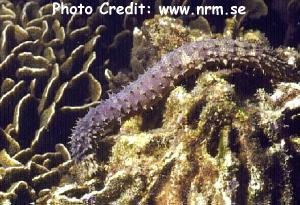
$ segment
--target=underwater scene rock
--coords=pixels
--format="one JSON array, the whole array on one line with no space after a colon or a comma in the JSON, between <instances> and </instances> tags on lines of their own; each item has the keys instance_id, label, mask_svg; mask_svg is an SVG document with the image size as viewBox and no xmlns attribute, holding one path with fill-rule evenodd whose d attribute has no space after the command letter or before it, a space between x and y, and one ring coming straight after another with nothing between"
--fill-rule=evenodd
<instances>
[{"instance_id":1,"label":"underwater scene rock","mask_svg":"<svg viewBox=\"0 0 300 205\"><path fill-rule=\"evenodd\" d=\"M58 13L53 14L51 1L16 1L0 0L0 192L0 204L210 204L300 204L300 68L299 39L300 1L292 0L277 3L260 0L235 1L231 4L247 6L247 15L234 17L196 16L156 16L158 5L214 5L218 1L135 1L151 6L154 12L150 15L101 15L95 12L91 15L65 15ZM114 5L129 5L129 1L108 1ZM80 1L60 1L70 5L78 5ZM88 2L96 9L100 2Z\"/></svg>"}]
</instances>

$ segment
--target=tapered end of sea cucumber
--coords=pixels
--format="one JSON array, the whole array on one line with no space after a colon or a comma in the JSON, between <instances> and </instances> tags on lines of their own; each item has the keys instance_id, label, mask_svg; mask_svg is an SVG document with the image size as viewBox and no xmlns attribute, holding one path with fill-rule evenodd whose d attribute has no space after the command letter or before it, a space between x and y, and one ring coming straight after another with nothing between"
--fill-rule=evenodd
<instances>
[{"instance_id":1,"label":"tapered end of sea cucumber","mask_svg":"<svg viewBox=\"0 0 300 205\"><path fill-rule=\"evenodd\" d=\"M71 155L74 161L76 162L80 162L89 152L92 148L92 138L90 132L90 127L82 118L81 120L77 122L76 126L75 126L72 134L70 137L70 147Z\"/></svg>"}]
</instances>

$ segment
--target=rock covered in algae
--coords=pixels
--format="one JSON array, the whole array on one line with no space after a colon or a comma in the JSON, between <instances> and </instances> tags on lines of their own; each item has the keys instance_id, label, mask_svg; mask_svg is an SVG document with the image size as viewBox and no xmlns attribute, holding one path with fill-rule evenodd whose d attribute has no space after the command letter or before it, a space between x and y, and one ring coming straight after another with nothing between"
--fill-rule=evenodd
<instances>
[{"instance_id":1,"label":"rock covered in algae","mask_svg":"<svg viewBox=\"0 0 300 205\"><path fill-rule=\"evenodd\" d=\"M248 76L240 73L238 69L211 72L207 72L175 87L168 97L150 111L146 113L139 113L123 123L118 134L105 137L97 153L91 155L90 158L98 158L98 162L90 161L88 156L83 163L72 166L71 171L76 177L76 183L64 184L45 195L40 201L49 203L94 204L207 204L297 204L299 200L299 127L299 102L300 83L284 83L274 84L268 79L258 76ZM267 44L265 37L259 31L239 31L237 36L246 40L262 44ZM278 49L278 54L290 61L296 62L300 55L293 49L288 48ZM233 32L232 25L233 21L229 20L225 30L224 34L211 34L216 38L222 38ZM154 24L165 20L167 26L177 21L165 17L161 18L157 17L149 21ZM200 38L208 38L207 34L202 34L198 31Z\"/></svg>"},{"instance_id":2,"label":"rock covered in algae","mask_svg":"<svg viewBox=\"0 0 300 205\"><path fill-rule=\"evenodd\" d=\"M151 203L158 204L266 204L286 203L291 204L297 200L297 168L294 163L299 155L299 149L291 148L296 146L297 134L285 135L290 132L281 129L290 129L297 120L292 117L298 114L300 85L295 83L282 83L271 94L262 89L257 92L252 101L245 100L241 102L241 98L235 89L235 85L226 80L234 74L218 72L216 73L206 73L197 80L194 89L188 90L181 86L175 88L166 101L162 119L162 126L147 130L143 130L142 118L136 117L127 121L121 129L121 133L113 136L114 142L109 159L102 163L98 164L98 171L94 174L93 179L76 188L72 186L59 188L51 196L50 202L61 202L69 194L74 197L81 196L82 204L84 200L95 201L99 204L130 204L134 203L147 204ZM84 190L90 189L88 194L82 195ZM288 90L289 96L281 95ZM289 115L285 113L294 113Z\"/></svg>"}]
</instances>

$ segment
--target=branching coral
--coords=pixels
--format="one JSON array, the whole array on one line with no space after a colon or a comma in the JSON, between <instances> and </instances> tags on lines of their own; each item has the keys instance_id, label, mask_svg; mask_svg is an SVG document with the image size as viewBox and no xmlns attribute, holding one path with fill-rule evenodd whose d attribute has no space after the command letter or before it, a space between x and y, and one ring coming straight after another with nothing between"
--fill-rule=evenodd
<instances>
[{"instance_id":1,"label":"branching coral","mask_svg":"<svg viewBox=\"0 0 300 205\"><path fill-rule=\"evenodd\" d=\"M23 174L24 178L19 177L17 182L9 179L10 167L21 166L16 173L31 172L31 159L40 154L55 152L55 146L60 143L67 144L67 136L71 133L71 129L77 118L85 113L89 107L96 104L102 93L102 88L106 86L104 80L104 61L110 59L109 48L116 44L113 37L123 30L122 23L124 16L119 16L120 22L115 28L107 27L111 20L96 13L90 16L52 14L52 6L51 1L5 1L0 1L0 100L1 168L2 177L0 181L7 184L1 187L1 196L5 196L10 192L9 196L15 193L13 197L3 197L8 201L14 202L19 200L22 193L17 194L13 191L9 191L9 187L14 187L13 183L18 183L17 190L27 190L31 193L25 198L30 202L34 200L42 189L50 188L54 185L43 180L48 176L31 179L42 174L38 172L29 176ZM44 173L49 171L49 176L53 173L49 170L42 169ZM60 159L61 166L65 166ZM54 171L54 177L58 172Z\"/></svg>"},{"instance_id":2,"label":"branching coral","mask_svg":"<svg viewBox=\"0 0 300 205\"><path fill-rule=\"evenodd\" d=\"M0 203L3 204L7 203L18 204L28 204L34 201L38 197L37 194L42 189L49 188L52 186L58 185L63 176L67 173L72 164L68 150L61 144L56 144L56 152L44 154L45 155L35 155L30 149L22 150L12 157L3 149L0 153L0 162L1 166L0 171L0 183L1 187L0 194Z\"/></svg>"}]
</instances>

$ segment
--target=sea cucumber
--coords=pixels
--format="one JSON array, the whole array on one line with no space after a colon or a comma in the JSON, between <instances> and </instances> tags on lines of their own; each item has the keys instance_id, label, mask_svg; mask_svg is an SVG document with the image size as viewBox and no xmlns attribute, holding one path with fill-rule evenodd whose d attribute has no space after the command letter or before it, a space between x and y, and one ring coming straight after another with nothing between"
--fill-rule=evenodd
<instances>
[{"instance_id":1,"label":"sea cucumber","mask_svg":"<svg viewBox=\"0 0 300 205\"><path fill-rule=\"evenodd\" d=\"M141 111L149 109L162 97L168 94L176 82L181 78L186 76L190 73L208 71L206 70L215 71L225 68L239 68L243 72L260 73L274 80L299 81L300 77L299 70L294 61L286 61L281 58L277 52L268 46L264 45L228 39L218 40L220 39L209 39L200 41L188 43L163 56L160 61L150 68L135 81L123 88L120 92L113 94L107 99L102 101L99 105L94 108L90 108L89 112L82 118L78 120L71 135L71 153L74 160L78 161L84 158L87 154L91 153L97 149L97 141L99 144L100 139L109 133L115 123L119 123L125 118Z\"/></svg>"}]
</instances>

